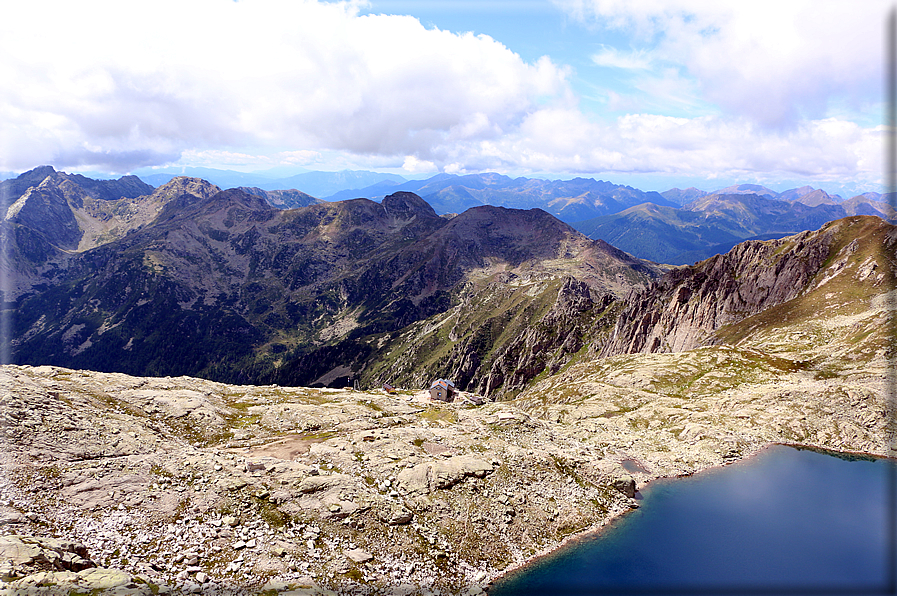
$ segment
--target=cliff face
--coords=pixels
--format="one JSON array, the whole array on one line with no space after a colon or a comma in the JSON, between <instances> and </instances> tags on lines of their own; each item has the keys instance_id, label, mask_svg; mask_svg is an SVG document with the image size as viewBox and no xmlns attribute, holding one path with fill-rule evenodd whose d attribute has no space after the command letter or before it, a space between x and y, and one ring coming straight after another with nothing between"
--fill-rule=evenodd
<instances>
[{"instance_id":1,"label":"cliff face","mask_svg":"<svg viewBox=\"0 0 897 596\"><path fill-rule=\"evenodd\" d=\"M837 254L862 244L866 253L881 261L879 272L888 270L884 240L894 228L877 218L853 217L833 222L814 232L806 232L779 240L744 242L726 254L713 257L694 266L670 271L643 291L633 291L626 299L609 339L599 351L601 356L632 353L679 352L718 342L716 331L807 294L814 286L814 281L836 273L828 262ZM856 260L850 253L844 259Z\"/></svg>"},{"instance_id":2,"label":"cliff face","mask_svg":"<svg viewBox=\"0 0 897 596\"><path fill-rule=\"evenodd\" d=\"M24 226L36 231L50 243L64 250L76 250L83 234L73 213L73 207L63 191L52 178L48 177L36 187L31 187L7 209L6 221ZM74 203L80 208L83 204L80 197L76 197Z\"/></svg>"},{"instance_id":3,"label":"cliff face","mask_svg":"<svg viewBox=\"0 0 897 596\"><path fill-rule=\"evenodd\" d=\"M713 257L695 266L671 271L645 291L631 294L627 299L628 304L621 312L610 340L601 352L603 356L627 353L676 352L688 350L705 344L716 329L798 296L829 254L830 234L823 233L805 233L778 241L742 243L726 254Z\"/></svg>"},{"instance_id":4,"label":"cliff face","mask_svg":"<svg viewBox=\"0 0 897 596\"><path fill-rule=\"evenodd\" d=\"M492 395L496 393L515 393L523 389L536 377L556 374L591 339L590 335L600 320L609 320L606 310L614 301L613 294L597 292L583 282L567 277L557 292L556 300L544 315L527 326L503 344L496 347L486 366L470 374L469 389L485 395ZM470 356L463 348L457 352L465 353L465 365Z\"/></svg>"}]
</instances>

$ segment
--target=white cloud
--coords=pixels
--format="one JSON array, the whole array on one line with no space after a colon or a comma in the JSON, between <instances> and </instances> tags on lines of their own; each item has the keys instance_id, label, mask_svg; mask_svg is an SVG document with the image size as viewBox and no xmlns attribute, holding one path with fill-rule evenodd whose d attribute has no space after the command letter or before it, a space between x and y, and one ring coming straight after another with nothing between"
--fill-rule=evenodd
<instances>
[{"instance_id":1,"label":"white cloud","mask_svg":"<svg viewBox=\"0 0 897 596\"><path fill-rule=\"evenodd\" d=\"M498 140L473 142L456 148L445 160L456 164L454 169L511 171L521 168L533 171L623 174L665 174L707 179L725 178L758 180L799 179L820 183L850 180L871 186L881 184L882 131L880 127L863 128L849 121L826 119L807 121L792 130L770 130L745 119L732 120L716 116L681 118L651 114L628 114L606 124L590 121L575 109L541 110L527 118L518 132Z\"/></svg>"},{"instance_id":2,"label":"white cloud","mask_svg":"<svg viewBox=\"0 0 897 596\"><path fill-rule=\"evenodd\" d=\"M571 88L572 70L545 57L529 63L493 38L427 28L411 16L361 15L357 4L303 0L160 0L151 4L98 0L71 2L31 0L5 6L0 35L0 170L19 170L46 162L60 167L95 166L117 172L179 160L195 165L271 166L285 163L329 169L390 168L413 172L527 171L585 173L667 173L705 178L781 176L819 182L848 178L875 183L881 178L881 130L858 123L855 110L880 109L881 2L789 1L776 4L677 0L571 0L563 4L571 15L634 35L627 50L604 46L591 57L593 64L620 69L638 95L596 87L611 109L631 112L609 121L583 113Z\"/></svg>"},{"instance_id":3,"label":"white cloud","mask_svg":"<svg viewBox=\"0 0 897 596\"><path fill-rule=\"evenodd\" d=\"M860 109L879 100L882 92L885 19L893 3L882 0L852 2L845 0L729 1L711 2L703 0L555 0L557 4L573 16L593 25L625 31L650 48L651 54L679 64L697 81L705 99L717 104L730 114L750 119L764 126L781 127L794 126L804 118L824 118L833 98L845 97Z\"/></svg>"},{"instance_id":4,"label":"white cloud","mask_svg":"<svg viewBox=\"0 0 897 596\"><path fill-rule=\"evenodd\" d=\"M435 163L428 161L423 161L412 155L405 158L402 169L410 173L423 173L434 172L438 169Z\"/></svg>"},{"instance_id":5,"label":"white cloud","mask_svg":"<svg viewBox=\"0 0 897 596\"><path fill-rule=\"evenodd\" d=\"M138 4L96 0L77 3L36 1L9 6L0 25L0 78L0 126L4 131L1 168L11 169L66 159L124 167L123 152L143 151L169 157L190 148L196 151L255 146L386 154L426 154L434 144L446 141L491 138L503 134L544 101L568 97L567 71L545 58L530 64L490 37L428 29L411 16L360 15L354 3L326 3L307 0L197 0L186 3L174 0Z\"/></svg>"}]
</instances>

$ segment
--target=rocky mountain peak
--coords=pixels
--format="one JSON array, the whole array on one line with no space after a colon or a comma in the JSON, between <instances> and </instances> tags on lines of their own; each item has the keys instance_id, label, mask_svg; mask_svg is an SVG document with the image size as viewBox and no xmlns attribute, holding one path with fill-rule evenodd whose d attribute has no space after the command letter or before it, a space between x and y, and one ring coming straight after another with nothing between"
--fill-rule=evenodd
<instances>
[{"instance_id":1,"label":"rocky mountain peak","mask_svg":"<svg viewBox=\"0 0 897 596\"><path fill-rule=\"evenodd\" d=\"M820 205L835 205L840 202L823 190L819 189L817 190L812 190L793 199L796 202L798 202L810 207L814 207Z\"/></svg>"},{"instance_id":2,"label":"rocky mountain peak","mask_svg":"<svg viewBox=\"0 0 897 596\"><path fill-rule=\"evenodd\" d=\"M21 187L24 186L23 192L27 187L38 186L47 179L56 177L60 174L51 166L47 165L38 167L23 173L13 180Z\"/></svg>"},{"instance_id":3,"label":"rocky mountain peak","mask_svg":"<svg viewBox=\"0 0 897 596\"><path fill-rule=\"evenodd\" d=\"M190 195L202 199L206 199L222 191L219 187L205 180L198 178L183 176L179 176L174 178L167 183L158 187L153 194L162 197L174 197L182 195Z\"/></svg>"},{"instance_id":4,"label":"rocky mountain peak","mask_svg":"<svg viewBox=\"0 0 897 596\"><path fill-rule=\"evenodd\" d=\"M44 166L39 166L31 170L20 175L19 178L42 179L52 175L56 174L56 170L52 166L48 165L42 165Z\"/></svg>"},{"instance_id":5,"label":"rocky mountain peak","mask_svg":"<svg viewBox=\"0 0 897 596\"><path fill-rule=\"evenodd\" d=\"M432 218L438 217L434 209L425 201L413 192L401 191L387 196L382 200L381 204L389 216L394 218L407 220L417 215Z\"/></svg>"},{"instance_id":6,"label":"rocky mountain peak","mask_svg":"<svg viewBox=\"0 0 897 596\"><path fill-rule=\"evenodd\" d=\"M51 176L47 176L38 186L32 186L7 209L5 220L32 229L53 245L66 250L75 250L80 242L82 232L65 195Z\"/></svg>"},{"instance_id":7,"label":"rocky mountain peak","mask_svg":"<svg viewBox=\"0 0 897 596\"><path fill-rule=\"evenodd\" d=\"M204 203L222 191L219 187L209 182L199 178L180 176L173 179L167 183L158 187L152 194L150 200L158 204L157 209L160 219L169 219L176 216L185 209L193 205Z\"/></svg>"},{"instance_id":8,"label":"rocky mountain peak","mask_svg":"<svg viewBox=\"0 0 897 596\"><path fill-rule=\"evenodd\" d=\"M50 166L41 166L24 173L13 179L6 180L0 183L0 199L3 207L7 207L13 203L26 192L28 188L37 186L47 178L56 174L55 170Z\"/></svg>"}]
</instances>

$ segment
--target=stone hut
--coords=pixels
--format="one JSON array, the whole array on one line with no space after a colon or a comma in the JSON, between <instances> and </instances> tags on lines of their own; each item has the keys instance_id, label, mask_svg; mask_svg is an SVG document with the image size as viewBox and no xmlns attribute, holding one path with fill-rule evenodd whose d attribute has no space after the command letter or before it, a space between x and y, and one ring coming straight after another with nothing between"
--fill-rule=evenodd
<instances>
[{"instance_id":1,"label":"stone hut","mask_svg":"<svg viewBox=\"0 0 897 596\"><path fill-rule=\"evenodd\" d=\"M456 389L452 381L444 379L438 379L432 383L429 390L431 399L440 401L449 402L453 400L456 392Z\"/></svg>"}]
</instances>

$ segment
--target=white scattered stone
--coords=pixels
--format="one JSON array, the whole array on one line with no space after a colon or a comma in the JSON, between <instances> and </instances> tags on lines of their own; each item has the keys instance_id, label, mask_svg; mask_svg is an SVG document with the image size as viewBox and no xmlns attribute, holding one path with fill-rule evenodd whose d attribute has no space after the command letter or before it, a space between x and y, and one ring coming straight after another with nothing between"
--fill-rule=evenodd
<instances>
[{"instance_id":1,"label":"white scattered stone","mask_svg":"<svg viewBox=\"0 0 897 596\"><path fill-rule=\"evenodd\" d=\"M363 563L369 561L373 559L373 555L361 549L352 549L345 553L346 557L353 561L357 563Z\"/></svg>"}]
</instances>

